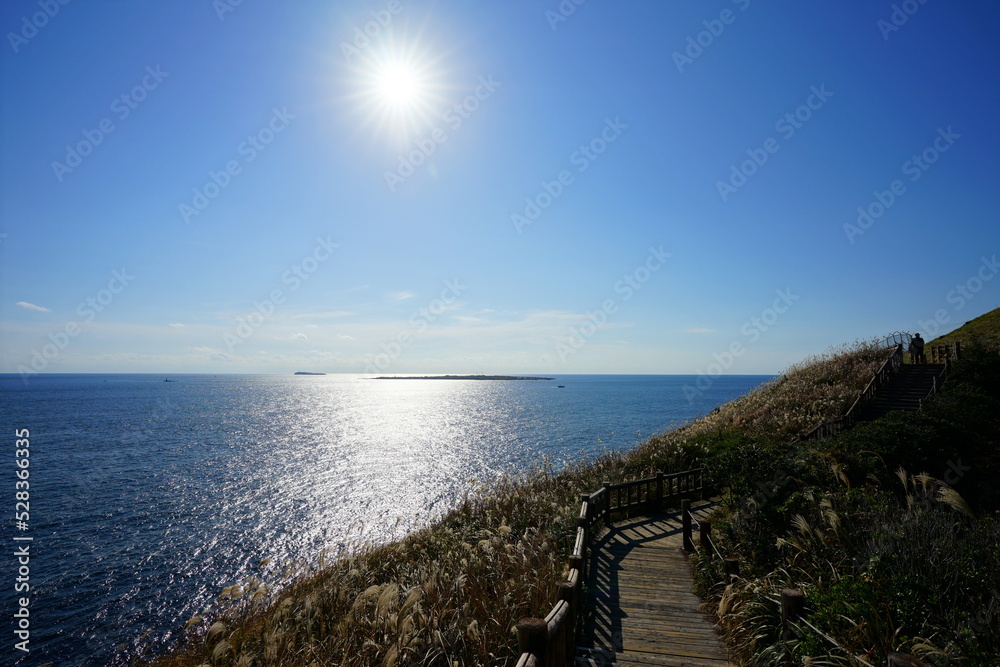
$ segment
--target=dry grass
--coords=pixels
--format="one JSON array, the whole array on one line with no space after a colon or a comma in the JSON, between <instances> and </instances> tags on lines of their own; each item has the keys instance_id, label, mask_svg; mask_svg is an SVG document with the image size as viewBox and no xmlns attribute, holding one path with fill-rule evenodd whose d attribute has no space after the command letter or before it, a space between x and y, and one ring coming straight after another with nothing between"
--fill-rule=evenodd
<instances>
[{"instance_id":1,"label":"dry grass","mask_svg":"<svg viewBox=\"0 0 1000 667\"><path fill-rule=\"evenodd\" d=\"M540 468L521 480L501 480L476 490L455 509L432 526L413 533L398 542L369 549L327 565L313 574L299 575L271 596L256 582L225 589L216 611L191 620L175 653L144 663L159 667L281 665L512 665L517 660L514 628L520 617L546 615L553 603L554 583L566 575L566 555L574 538L579 493L599 486L602 479L621 476L627 456L612 453L595 462L578 464L558 473Z\"/></svg>"},{"instance_id":2,"label":"dry grass","mask_svg":"<svg viewBox=\"0 0 1000 667\"><path fill-rule=\"evenodd\" d=\"M782 556L770 566L727 583L717 562L702 553L694 558L703 583L715 582L709 591L709 604L740 664L755 665L831 664L840 665L882 664L888 652L902 651L920 655L931 664L994 667L997 663L986 656L1000 646L996 566L1000 565L996 544L1000 536L1000 522L988 518L976 520L961 497L945 483L924 474L912 476L901 472L902 502L896 495L898 488L885 493L871 492L861 504L842 490L807 494L810 512L792 516L786 533L777 539ZM792 642L781 641L780 593L785 588L801 589L809 602L809 625L799 624ZM739 547L725 542L725 524L740 518L732 514L715 517L722 525L720 549Z\"/></svg>"},{"instance_id":3,"label":"dry grass","mask_svg":"<svg viewBox=\"0 0 1000 667\"><path fill-rule=\"evenodd\" d=\"M788 439L807 433L821 422L841 416L852 404L892 351L878 347L875 341L859 341L807 359L791 367L778 377L743 396L722 406L712 413L670 434L674 440L684 439L711 432L737 430L751 436L760 436L772 440Z\"/></svg>"}]
</instances>

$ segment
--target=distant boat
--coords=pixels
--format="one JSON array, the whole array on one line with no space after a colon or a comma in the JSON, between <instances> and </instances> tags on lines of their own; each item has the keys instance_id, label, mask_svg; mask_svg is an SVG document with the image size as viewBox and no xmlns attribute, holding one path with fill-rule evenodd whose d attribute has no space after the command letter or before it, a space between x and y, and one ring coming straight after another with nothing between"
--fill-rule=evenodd
<instances>
[{"instance_id":1,"label":"distant boat","mask_svg":"<svg viewBox=\"0 0 1000 667\"><path fill-rule=\"evenodd\" d=\"M168 378L166 378L162 381L165 382L173 382L175 381Z\"/></svg>"},{"instance_id":2,"label":"distant boat","mask_svg":"<svg viewBox=\"0 0 1000 667\"><path fill-rule=\"evenodd\" d=\"M563 385L558 385L557 388L565 388L565 386Z\"/></svg>"}]
</instances>

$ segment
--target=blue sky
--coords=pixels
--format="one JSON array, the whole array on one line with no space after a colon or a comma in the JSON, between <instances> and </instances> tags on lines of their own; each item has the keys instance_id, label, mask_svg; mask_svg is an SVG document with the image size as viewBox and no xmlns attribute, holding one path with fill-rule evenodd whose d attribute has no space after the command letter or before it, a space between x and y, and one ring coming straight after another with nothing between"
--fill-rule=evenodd
<instances>
[{"instance_id":1,"label":"blue sky","mask_svg":"<svg viewBox=\"0 0 1000 667\"><path fill-rule=\"evenodd\" d=\"M945 331L997 306L998 197L1000 6L978 2L767 3L759 0L699 2L298 2L35 2L3 3L2 372L257 372L772 373L830 346L900 330Z\"/></svg>"}]
</instances>

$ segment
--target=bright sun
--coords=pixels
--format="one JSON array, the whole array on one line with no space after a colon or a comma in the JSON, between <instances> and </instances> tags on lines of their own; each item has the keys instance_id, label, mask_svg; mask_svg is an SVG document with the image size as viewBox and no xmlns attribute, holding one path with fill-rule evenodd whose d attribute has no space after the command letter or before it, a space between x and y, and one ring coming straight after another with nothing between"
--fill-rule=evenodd
<instances>
[{"instance_id":1,"label":"bright sun","mask_svg":"<svg viewBox=\"0 0 1000 667\"><path fill-rule=\"evenodd\" d=\"M404 146L423 133L427 132L447 100L443 94L445 90L440 64L443 56L433 54L427 49L414 44L395 43L379 48L371 47L351 64L349 82L356 113L360 116L362 126L370 128L378 135Z\"/></svg>"},{"instance_id":2,"label":"bright sun","mask_svg":"<svg viewBox=\"0 0 1000 667\"><path fill-rule=\"evenodd\" d=\"M411 67L403 63L389 63L384 66L377 76L376 85L378 94L387 106L398 108L412 105L421 96L421 84L419 74Z\"/></svg>"}]
</instances>

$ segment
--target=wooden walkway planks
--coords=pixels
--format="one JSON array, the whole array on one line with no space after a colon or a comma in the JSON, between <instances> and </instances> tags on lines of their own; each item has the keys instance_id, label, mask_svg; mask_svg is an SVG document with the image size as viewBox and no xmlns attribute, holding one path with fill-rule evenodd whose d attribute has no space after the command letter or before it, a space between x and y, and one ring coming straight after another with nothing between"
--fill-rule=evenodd
<instances>
[{"instance_id":1,"label":"wooden walkway planks","mask_svg":"<svg viewBox=\"0 0 1000 667\"><path fill-rule=\"evenodd\" d=\"M590 648L579 652L578 665L618 665L622 667L729 667L727 652L711 620L699 610L700 600L694 593L690 566L681 546L681 526L679 514L637 517L620 522L603 531L593 546L589 564L587 609L588 618L585 630L585 643ZM707 516L711 505L704 502L691 510L696 519Z\"/></svg>"}]
</instances>

